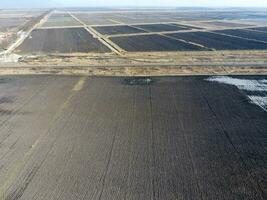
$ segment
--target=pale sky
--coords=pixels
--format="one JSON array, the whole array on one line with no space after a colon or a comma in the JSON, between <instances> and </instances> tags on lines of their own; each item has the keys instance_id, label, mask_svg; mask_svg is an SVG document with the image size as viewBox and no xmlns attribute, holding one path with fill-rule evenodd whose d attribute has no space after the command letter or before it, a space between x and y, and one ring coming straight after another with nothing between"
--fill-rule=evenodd
<instances>
[{"instance_id":1,"label":"pale sky","mask_svg":"<svg viewBox=\"0 0 267 200\"><path fill-rule=\"evenodd\" d=\"M67 7L74 6L79 7L84 6L88 7L105 6L153 6L176 7L183 6L206 7L267 7L267 0L0 0L0 8L9 7Z\"/></svg>"}]
</instances>

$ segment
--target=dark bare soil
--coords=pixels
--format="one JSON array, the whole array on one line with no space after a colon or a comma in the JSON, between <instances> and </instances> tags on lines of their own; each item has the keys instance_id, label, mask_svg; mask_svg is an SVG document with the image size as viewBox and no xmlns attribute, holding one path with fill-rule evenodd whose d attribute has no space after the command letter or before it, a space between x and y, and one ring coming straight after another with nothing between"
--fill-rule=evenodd
<instances>
[{"instance_id":1,"label":"dark bare soil","mask_svg":"<svg viewBox=\"0 0 267 200\"><path fill-rule=\"evenodd\" d=\"M168 24L149 24L147 25L135 25L135 27L137 27L147 30L149 32L154 32L171 31L188 30L190 29L188 28L176 25Z\"/></svg>"},{"instance_id":2,"label":"dark bare soil","mask_svg":"<svg viewBox=\"0 0 267 200\"><path fill-rule=\"evenodd\" d=\"M109 49L105 46L98 40L92 36L89 32L82 28L72 28L70 29L42 29L34 30L28 38L18 47L17 51L24 53L33 53L37 52L50 53L64 53L87 52L109 52Z\"/></svg>"},{"instance_id":3,"label":"dark bare soil","mask_svg":"<svg viewBox=\"0 0 267 200\"><path fill-rule=\"evenodd\" d=\"M267 44L262 42L253 41L245 39L228 36L207 32L189 32L185 33L181 33L167 34L178 39L182 39L188 41L203 45L208 48L212 48L218 50L262 50L267 49Z\"/></svg>"},{"instance_id":4,"label":"dark bare soil","mask_svg":"<svg viewBox=\"0 0 267 200\"><path fill-rule=\"evenodd\" d=\"M267 33L254 31L250 30L243 30L237 29L239 30L227 30L213 31L217 33L222 33L224 34L236 36L244 38L252 39L256 40L263 41L267 42Z\"/></svg>"},{"instance_id":5,"label":"dark bare soil","mask_svg":"<svg viewBox=\"0 0 267 200\"><path fill-rule=\"evenodd\" d=\"M0 189L1 199L71 200L84 199L100 200L147 199L159 200L198 199L226 200L249 199L266 200L267 137L267 113L258 106L250 103L245 94L234 86L205 81L206 77L139 78L133 85L133 78L89 78L58 76L5 76L0 87L3 100L0 105L1 109L11 111L7 114L0 112ZM151 79L150 84L140 84L141 80ZM267 77L251 77L251 79L267 79Z\"/></svg>"},{"instance_id":6,"label":"dark bare soil","mask_svg":"<svg viewBox=\"0 0 267 200\"><path fill-rule=\"evenodd\" d=\"M199 51L199 50L203 50L205 49L198 46L172 39L163 36L157 35L144 35L142 36L135 36L121 37L117 37L111 38L111 40L127 51L190 51L194 50Z\"/></svg>"},{"instance_id":7,"label":"dark bare soil","mask_svg":"<svg viewBox=\"0 0 267 200\"><path fill-rule=\"evenodd\" d=\"M102 26L94 27L95 30L102 34L110 35L119 34L124 34L137 33L141 33L145 32L145 31L129 26L124 25L122 26Z\"/></svg>"}]
</instances>

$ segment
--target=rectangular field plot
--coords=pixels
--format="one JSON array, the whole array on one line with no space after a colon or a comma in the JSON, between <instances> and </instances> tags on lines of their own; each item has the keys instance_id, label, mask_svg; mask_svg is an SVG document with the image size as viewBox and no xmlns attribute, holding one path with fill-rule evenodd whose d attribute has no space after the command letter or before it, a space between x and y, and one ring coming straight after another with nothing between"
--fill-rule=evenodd
<instances>
[{"instance_id":1,"label":"rectangular field plot","mask_svg":"<svg viewBox=\"0 0 267 200\"><path fill-rule=\"evenodd\" d=\"M210 48L218 50L250 50L256 49L260 50L267 49L267 44L266 44L262 42L252 41L245 39L228 36L207 32L189 32L185 33L181 33L167 34L178 39L182 39L183 40L200 44L208 48Z\"/></svg>"},{"instance_id":2,"label":"rectangular field plot","mask_svg":"<svg viewBox=\"0 0 267 200\"><path fill-rule=\"evenodd\" d=\"M138 33L142 33L146 31L139 29L129 26L125 25L121 26L101 26L93 27L95 30L102 34L108 35L123 34Z\"/></svg>"},{"instance_id":3,"label":"rectangular field plot","mask_svg":"<svg viewBox=\"0 0 267 200\"><path fill-rule=\"evenodd\" d=\"M55 14L53 15L44 23L42 27L50 27L67 26L77 26L81 25L81 24L69 15L67 14Z\"/></svg>"},{"instance_id":4,"label":"rectangular field plot","mask_svg":"<svg viewBox=\"0 0 267 200\"><path fill-rule=\"evenodd\" d=\"M126 12L124 13L120 13L113 17L111 18L116 20L127 24L132 24L151 23L156 23L165 22L169 22L178 21L173 19L167 14L162 15L162 13L157 13L159 12L154 13L148 12Z\"/></svg>"},{"instance_id":5,"label":"rectangular field plot","mask_svg":"<svg viewBox=\"0 0 267 200\"><path fill-rule=\"evenodd\" d=\"M220 33L221 33L229 35L236 36L244 38L252 39L256 40L263 41L267 42L267 33L254 31L250 30L235 30L231 29L233 30L225 30L215 31L213 32Z\"/></svg>"},{"instance_id":6,"label":"rectangular field plot","mask_svg":"<svg viewBox=\"0 0 267 200\"><path fill-rule=\"evenodd\" d=\"M256 31L263 32L267 33L267 27L261 27L257 28L250 28L250 30L255 30Z\"/></svg>"},{"instance_id":7,"label":"rectangular field plot","mask_svg":"<svg viewBox=\"0 0 267 200\"><path fill-rule=\"evenodd\" d=\"M181 26L180 26L173 24L147 24L143 25L134 25L134 26L148 31L149 32L157 32L172 31L189 30L189 28Z\"/></svg>"},{"instance_id":8,"label":"rectangular field plot","mask_svg":"<svg viewBox=\"0 0 267 200\"><path fill-rule=\"evenodd\" d=\"M109 52L109 49L91 35L83 28L72 28L70 29L44 29L34 30L28 38L18 47L17 51L20 51L24 53L32 53L36 52L43 53L70 53L81 52L85 53L90 52Z\"/></svg>"},{"instance_id":9,"label":"rectangular field plot","mask_svg":"<svg viewBox=\"0 0 267 200\"><path fill-rule=\"evenodd\" d=\"M18 30L22 28L28 23L35 18L41 15L44 11L32 10L33 11L28 10L22 11L17 10L15 11L1 11L0 9L0 32L3 32L15 30L15 29Z\"/></svg>"},{"instance_id":10,"label":"rectangular field plot","mask_svg":"<svg viewBox=\"0 0 267 200\"><path fill-rule=\"evenodd\" d=\"M0 18L0 32L4 32L8 31L12 29L17 29L15 28L23 27L24 24L27 23L28 20L24 18Z\"/></svg>"},{"instance_id":11,"label":"rectangular field plot","mask_svg":"<svg viewBox=\"0 0 267 200\"><path fill-rule=\"evenodd\" d=\"M252 25L237 23L225 21L213 21L209 22L201 22L208 25L210 25L220 27L245 27L252 26Z\"/></svg>"},{"instance_id":12,"label":"rectangular field plot","mask_svg":"<svg viewBox=\"0 0 267 200\"><path fill-rule=\"evenodd\" d=\"M130 52L139 51L196 51L203 50L203 48L184 42L169 38L159 35L144 35L140 36L119 37L110 38L112 41L127 51L132 51Z\"/></svg>"},{"instance_id":13,"label":"rectangular field plot","mask_svg":"<svg viewBox=\"0 0 267 200\"><path fill-rule=\"evenodd\" d=\"M73 13L75 16L86 24L89 25L106 25L118 24L120 23L113 19L113 13L104 13L106 14L100 13Z\"/></svg>"}]
</instances>

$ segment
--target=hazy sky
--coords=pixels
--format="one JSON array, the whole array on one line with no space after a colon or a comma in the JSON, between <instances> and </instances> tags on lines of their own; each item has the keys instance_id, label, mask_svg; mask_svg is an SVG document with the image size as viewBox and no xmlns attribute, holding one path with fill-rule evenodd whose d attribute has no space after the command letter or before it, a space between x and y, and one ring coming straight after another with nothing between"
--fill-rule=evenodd
<instances>
[{"instance_id":1,"label":"hazy sky","mask_svg":"<svg viewBox=\"0 0 267 200\"><path fill-rule=\"evenodd\" d=\"M165 6L169 7L176 6L201 6L205 7L212 6L212 7L221 6L227 7L234 6L240 7L241 6L263 7L267 7L267 0L0 0L0 7L44 7L79 6L93 6L91 7L98 6Z\"/></svg>"}]
</instances>

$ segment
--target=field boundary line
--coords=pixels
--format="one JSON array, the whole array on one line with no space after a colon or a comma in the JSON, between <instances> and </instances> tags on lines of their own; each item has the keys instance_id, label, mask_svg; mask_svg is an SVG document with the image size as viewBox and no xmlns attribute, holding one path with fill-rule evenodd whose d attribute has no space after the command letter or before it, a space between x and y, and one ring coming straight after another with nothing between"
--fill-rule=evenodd
<instances>
[{"instance_id":1,"label":"field boundary line","mask_svg":"<svg viewBox=\"0 0 267 200\"><path fill-rule=\"evenodd\" d=\"M232 35L218 32L210 31L208 32L219 35L231 37L236 38L242 39L250 41L258 42L267 44L267 42L265 41L254 39L244 37L240 36Z\"/></svg>"},{"instance_id":2,"label":"field boundary line","mask_svg":"<svg viewBox=\"0 0 267 200\"><path fill-rule=\"evenodd\" d=\"M92 25L92 27L96 27L103 26L103 27L114 26L126 25L130 26L143 25L149 25L160 24L164 24L168 25L175 24L179 26L193 26L191 27L201 28L194 25L190 25L182 24L181 25L179 21L167 21L165 22L139 22L131 23L115 24L102 24L104 25L98 24Z\"/></svg>"},{"instance_id":3,"label":"field boundary line","mask_svg":"<svg viewBox=\"0 0 267 200\"><path fill-rule=\"evenodd\" d=\"M90 76L112 76L116 77L123 76L191 76L198 75L196 76L205 75L267 75L267 68L262 68L250 66L246 67L230 67L218 66L215 68L214 66L204 67L203 66L197 67L188 67L166 66L165 67L159 66L153 67L149 66L144 67L132 65L134 66L116 67L72 67L40 67L36 71L36 67L32 67L0 68L0 75L67 75ZM74 88L73 86L73 91L77 91L81 89L84 84L84 80L80 80Z\"/></svg>"},{"instance_id":4,"label":"field boundary line","mask_svg":"<svg viewBox=\"0 0 267 200\"><path fill-rule=\"evenodd\" d=\"M117 20L114 20L109 18L108 20L119 25L119 24L121 25L125 24L124 23Z\"/></svg>"},{"instance_id":5,"label":"field boundary line","mask_svg":"<svg viewBox=\"0 0 267 200\"><path fill-rule=\"evenodd\" d=\"M54 26L50 27L44 27L46 26L36 28L35 30L39 30L54 29L67 29L78 28L82 28L85 26L79 25L81 26L77 25L79 26L56 26L52 27Z\"/></svg>"},{"instance_id":6,"label":"field boundary line","mask_svg":"<svg viewBox=\"0 0 267 200\"><path fill-rule=\"evenodd\" d=\"M93 37L97 38L100 42L106 46L112 51L117 54L123 57L122 52L125 52L125 50L124 50L107 38L103 36L103 35L99 33L90 26L86 24L81 20L79 19L74 15L70 12L67 12L70 16L81 24L83 25L84 29L86 29Z\"/></svg>"},{"instance_id":7,"label":"field boundary line","mask_svg":"<svg viewBox=\"0 0 267 200\"><path fill-rule=\"evenodd\" d=\"M135 26L136 25L127 25L127 26L140 30L146 32L144 33L149 32L151 32L149 30Z\"/></svg>"},{"instance_id":8,"label":"field boundary line","mask_svg":"<svg viewBox=\"0 0 267 200\"><path fill-rule=\"evenodd\" d=\"M168 35L162 34L158 34L164 37L179 41L185 43L191 44L205 49L208 50L212 50L212 51L215 49L212 49L200 44L188 41L181 39L176 38Z\"/></svg>"},{"instance_id":9,"label":"field boundary line","mask_svg":"<svg viewBox=\"0 0 267 200\"><path fill-rule=\"evenodd\" d=\"M210 32L214 31L229 30L247 30L248 28L249 27L239 28L235 28L225 27L223 28L214 28L196 29L183 30L171 31L166 31L148 32L138 33L120 34L109 35L106 37L110 38L117 37L123 37L136 36L147 35L164 34L184 33L197 32ZM124 24L127 26L131 26L135 28L138 28L134 25ZM255 27L251 27L249 28L253 28ZM181 26L183 26L182 24Z\"/></svg>"},{"instance_id":10,"label":"field boundary line","mask_svg":"<svg viewBox=\"0 0 267 200\"><path fill-rule=\"evenodd\" d=\"M52 10L49 12L35 24L24 34L22 35L10 46L9 47L3 54L8 54L12 53L15 49L23 43L26 38L30 35L33 30L45 23L52 14L54 11Z\"/></svg>"},{"instance_id":11,"label":"field boundary line","mask_svg":"<svg viewBox=\"0 0 267 200\"><path fill-rule=\"evenodd\" d=\"M77 63L69 64L37 64L39 65L33 64L35 65L29 64L16 64L18 63L10 64L5 64L3 63L0 68L0 72L3 69L8 69L13 70L11 69L28 68L33 68L37 69L40 68L69 69L89 68L92 67L96 68L115 67L113 68L118 67L118 68L123 67L205 67L232 67L236 68L241 67L255 67L267 70L267 64L264 59L264 61L260 62L237 62L239 63L231 62L213 62L193 63L187 64L171 63L173 62L168 63L160 62L162 63L157 62L151 63L125 63L119 64L121 63L115 64L117 63L111 64L75 64Z\"/></svg>"},{"instance_id":12,"label":"field boundary line","mask_svg":"<svg viewBox=\"0 0 267 200\"><path fill-rule=\"evenodd\" d=\"M258 30L254 29L256 30L250 28L247 28L243 30L249 30L250 31L263 33L267 34L267 31ZM267 28L267 24L265 27L251 27L254 28Z\"/></svg>"},{"instance_id":13,"label":"field boundary line","mask_svg":"<svg viewBox=\"0 0 267 200\"><path fill-rule=\"evenodd\" d=\"M88 27L84 27L88 32L94 35L106 46L112 50L112 51L121 56L122 56L122 52L125 52L125 50L120 47L109 39L109 38L104 36L96 31L96 30L89 26Z\"/></svg>"}]
</instances>

